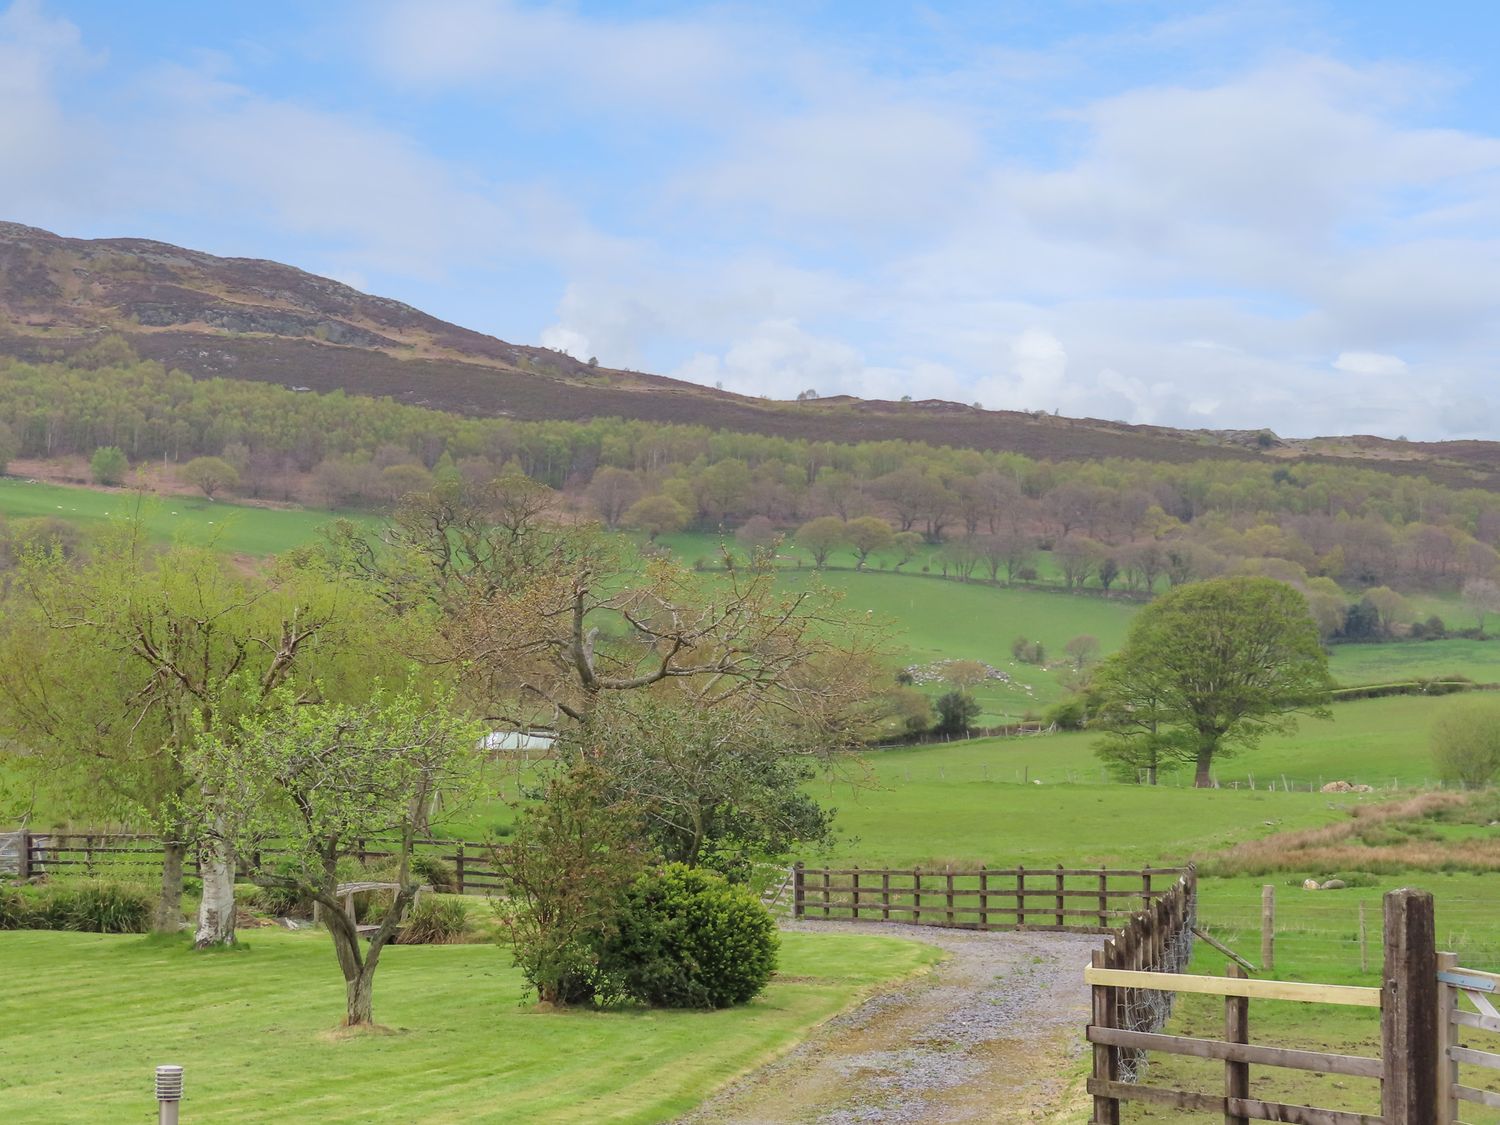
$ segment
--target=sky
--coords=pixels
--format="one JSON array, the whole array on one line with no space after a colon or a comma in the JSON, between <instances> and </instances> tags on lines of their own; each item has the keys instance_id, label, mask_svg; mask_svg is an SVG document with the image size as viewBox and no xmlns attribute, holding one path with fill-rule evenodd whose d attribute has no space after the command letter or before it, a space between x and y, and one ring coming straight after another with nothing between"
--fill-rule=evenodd
<instances>
[{"instance_id":1,"label":"sky","mask_svg":"<svg viewBox=\"0 0 1500 1125\"><path fill-rule=\"evenodd\" d=\"M717 4L382 0L347 3L0 0L0 217L77 237L143 236L220 254L282 260L500 337L752 394L930 398L1174 426L1272 429L1285 436L1368 433L1424 439L1500 436L1500 67L1500 3L1482 2L1070 0Z\"/></svg>"}]
</instances>

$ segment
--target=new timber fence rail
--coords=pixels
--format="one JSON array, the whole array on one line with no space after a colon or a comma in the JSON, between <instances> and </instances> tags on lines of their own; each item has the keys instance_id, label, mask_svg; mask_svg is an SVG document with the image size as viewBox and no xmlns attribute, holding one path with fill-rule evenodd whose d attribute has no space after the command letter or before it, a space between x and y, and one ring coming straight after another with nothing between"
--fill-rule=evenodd
<instances>
[{"instance_id":1,"label":"new timber fence rail","mask_svg":"<svg viewBox=\"0 0 1500 1125\"><path fill-rule=\"evenodd\" d=\"M1150 867L1130 869L1050 867L976 868L808 868L798 862L793 868L793 916L808 919L906 923L985 930L1048 930L1081 933L1113 933L1139 911L1148 911L1186 876L1196 886L1192 869Z\"/></svg>"},{"instance_id":2,"label":"new timber fence rail","mask_svg":"<svg viewBox=\"0 0 1500 1125\"><path fill-rule=\"evenodd\" d=\"M1093 1071L1088 1083L1095 1125L1118 1125L1122 1103L1138 1102L1220 1116L1227 1125L1260 1121L1290 1122L1299 1125L1459 1125L1464 1104L1500 1109L1500 1092L1495 1091L1500 1054L1460 1042L1461 1030L1500 1035L1500 1014L1493 1002L1500 990L1500 975L1460 968L1454 955L1436 952L1433 896L1427 892L1402 888L1384 898L1384 964L1380 988L1246 978L1233 964L1222 978L1131 967L1132 949L1152 943L1159 928L1158 914L1137 918L1098 953L1083 975L1093 992L1093 1018L1086 1031L1093 1050ZM1251 1043L1249 1011L1251 999L1379 1009L1380 1056L1370 1057ZM1267 1100L1251 1096L1251 1066L1294 1069L1329 1078L1330 1093L1343 1077L1378 1081L1380 1089L1380 1114ZM1120 1017L1130 993L1141 990L1168 995L1195 994L1223 997L1225 1010L1223 1038L1191 1037L1135 1029ZM1222 1092L1196 1091L1142 1083L1143 1069L1130 1060L1147 1052L1215 1060L1223 1063Z\"/></svg>"}]
</instances>

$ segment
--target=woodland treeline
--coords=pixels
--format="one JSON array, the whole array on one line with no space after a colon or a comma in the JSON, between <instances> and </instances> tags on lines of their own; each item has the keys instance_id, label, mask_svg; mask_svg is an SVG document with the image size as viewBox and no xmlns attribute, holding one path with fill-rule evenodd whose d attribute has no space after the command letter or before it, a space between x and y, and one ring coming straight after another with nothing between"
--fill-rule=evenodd
<instances>
[{"instance_id":1,"label":"woodland treeline","mask_svg":"<svg viewBox=\"0 0 1500 1125\"><path fill-rule=\"evenodd\" d=\"M654 535L686 528L732 531L753 542L787 531L817 558L847 546L865 565L902 566L922 543L943 548L929 564L956 578L1027 579L1042 549L1066 586L1150 591L1229 571L1267 574L1328 595L1327 618L1331 629L1337 590L1450 589L1493 580L1500 566L1500 494L1446 487L1419 476L1316 463L1065 461L896 441L838 444L610 418L578 423L466 417L375 398L298 391L272 384L232 379L197 380L135 357L123 341L109 338L62 365L0 360L0 419L11 456L64 457L118 448L132 466L218 456L233 467L238 495L339 507L390 505L444 477L479 483L516 468L611 527L628 526ZM1379 625L1401 625L1399 605Z\"/></svg>"}]
</instances>

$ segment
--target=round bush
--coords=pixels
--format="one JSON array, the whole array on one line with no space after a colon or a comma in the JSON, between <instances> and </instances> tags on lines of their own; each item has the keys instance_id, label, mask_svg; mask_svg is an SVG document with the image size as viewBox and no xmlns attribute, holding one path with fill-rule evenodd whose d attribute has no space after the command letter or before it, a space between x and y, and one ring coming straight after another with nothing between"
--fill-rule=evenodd
<instances>
[{"instance_id":1,"label":"round bush","mask_svg":"<svg viewBox=\"0 0 1500 1125\"><path fill-rule=\"evenodd\" d=\"M625 993L650 1005L678 1008L721 1008L746 1002L761 991L775 970L779 940L773 919L752 893L712 872L674 864L641 876L623 898L614 935L607 940L601 953L601 969L620 980Z\"/></svg>"}]
</instances>

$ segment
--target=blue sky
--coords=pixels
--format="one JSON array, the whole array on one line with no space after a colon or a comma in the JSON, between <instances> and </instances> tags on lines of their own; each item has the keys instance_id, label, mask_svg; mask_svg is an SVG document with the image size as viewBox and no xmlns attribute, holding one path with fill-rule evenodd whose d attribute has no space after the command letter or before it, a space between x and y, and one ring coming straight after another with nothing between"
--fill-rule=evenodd
<instances>
[{"instance_id":1,"label":"blue sky","mask_svg":"<svg viewBox=\"0 0 1500 1125\"><path fill-rule=\"evenodd\" d=\"M1500 5L1485 3L1187 3L1063 0L1048 3L554 4L453 0L230 4L0 0L0 217L83 237L130 235L297 264L502 337L776 398L802 391L944 398L1141 422L1317 433L1500 437L1500 120L1500 75L1489 60L1500 33Z\"/></svg>"}]
</instances>

